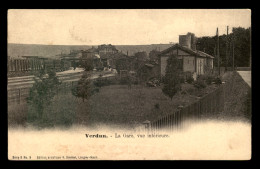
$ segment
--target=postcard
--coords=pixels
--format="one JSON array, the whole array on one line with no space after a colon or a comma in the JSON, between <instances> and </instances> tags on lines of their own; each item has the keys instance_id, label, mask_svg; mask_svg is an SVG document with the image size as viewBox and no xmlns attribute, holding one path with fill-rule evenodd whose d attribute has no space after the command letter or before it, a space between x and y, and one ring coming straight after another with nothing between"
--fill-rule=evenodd
<instances>
[{"instance_id":1,"label":"postcard","mask_svg":"<svg viewBox=\"0 0 260 169\"><path fill-rule=\"evenodd\" d=\"M12 161L29 161L33 160L46 161L113 160L250 160L252 151L251 147L251 116L251 9L246 9L9 9L8 14L8 83L7 87L8 97L8 159Z\"/></svg>"}]
</instances>

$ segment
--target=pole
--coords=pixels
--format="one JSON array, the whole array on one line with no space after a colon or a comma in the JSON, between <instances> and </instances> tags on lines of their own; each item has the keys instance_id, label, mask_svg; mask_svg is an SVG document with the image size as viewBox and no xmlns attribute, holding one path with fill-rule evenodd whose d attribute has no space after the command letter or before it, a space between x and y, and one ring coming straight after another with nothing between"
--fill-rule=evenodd
<instances>
[{"instance_id":1,"label":"pole","mask_svg":"<svg viewBox=\"0 0 260 169\"><path fill-rule=\"evenodd\" d=\"M227 29L226 42L226 60L225 67L225 71L227 71L228 61L228 28L229 28L227 25Z\"/></svg>"},{"instance_id":2,"label":"pole","mask_svg":"<svg viewBox=\"0 0 260 169\"><path fill-rule=\"evenodd\" d=\"M217 51L218 65L218 73L220 77L220 62L219 49L219 40L218 31L218 27L217 29L217 34L216 32L217 36Z\"/></svg>"},{"instance_id":3,"label":"pole","mask_svg":"<svg viewBox=\"0 0 260 169\"><path fill-rule=\"evenodd\" d=\"M232 62L233 68L233 72L235 70L234 61L234 34L233 32L232 43L232 58L233 64Z\"/></svg>"}]
</instances>

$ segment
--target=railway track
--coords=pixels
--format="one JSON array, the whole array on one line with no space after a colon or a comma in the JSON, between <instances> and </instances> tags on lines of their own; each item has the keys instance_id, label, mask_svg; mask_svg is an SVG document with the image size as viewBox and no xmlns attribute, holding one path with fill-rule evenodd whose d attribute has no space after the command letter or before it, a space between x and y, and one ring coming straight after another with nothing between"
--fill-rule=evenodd
<instances>
[{"instance_id":1,"label":"railway track","mask_svg":"<svg viewBox=\"0 0 260 169\"><path fill-rule=\"evenodd\" d=\"M19 104L25 102L27 97L28 97L30 88L33 86L34 82L34 76L25 76L21 77L16 77L8 78L8 83L7 87L8 91L8 104L18 103ZM75 71L69 71L61 72L57 73L57 76L60 81L61 81L64 88L72 86L74 82L78 81L81 77L84 71L79 69ZM111 74L106 74L103 76L101 77L106 78L107 78L115 76L115 74L109 73ZM91 79L95 79L99 77L98 74L91 74L93 75L89 78Z\"/></svg>"}]
</instances>

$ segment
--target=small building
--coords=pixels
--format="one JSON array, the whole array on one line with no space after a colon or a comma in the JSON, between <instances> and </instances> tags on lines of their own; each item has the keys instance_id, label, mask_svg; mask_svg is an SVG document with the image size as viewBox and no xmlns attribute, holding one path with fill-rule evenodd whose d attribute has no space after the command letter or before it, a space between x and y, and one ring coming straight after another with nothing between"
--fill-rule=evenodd
<instances>
[{"instance_id":1,"label":"small building","mask_svg":"<svg viewBox=\"0 0 260 169\"><path fill-rule=\"evenodd\" d=\"M115 48L116 47L110 44L108 45L102 44L104 45L99 45L97 48L93 47L87 50L83 51L82 52L82 59L92 59L94 67L98 67L99 63L101 62L103 67L108 67L108 68L113 66L114 65L113 60L113 55L118 53L118 50Z\"/></svg>"},{"instance_id":2,"label":"small building","mask_svg":"<svg viewBox=\"0 0 260 169\"><path fill-rule=\"evenodd\" d=\"M201 51L197 50L196 49L196 38L194 34L190 33L186 34L188 35L180 35L179 38L179 44L176 44L169 48L163 51L159 54L160 60L159 58L160 72L161 76L164 76L165 74L167 63L167 59L173 55L176 55L178 59L179 59L181 64L181 68L184 73L191 73L191 74L196 80L197 75L201 75L205 73L206 73L207 70L213 70L213 61L214 57Z\"/></svg>"},{"instance_id":3,"label":"small building","mask_svg":"<svg viewBox=\"0 0 260 169\"><path fill-rule=\"evenodd\" d=\"M97 49L97 50L99 54L100 55L107 54L111 54L118 53L118 50L115 48L116 47L110 44L107 45L103 44L104 45L99 45Z\"/></svg>"}]
</instances>

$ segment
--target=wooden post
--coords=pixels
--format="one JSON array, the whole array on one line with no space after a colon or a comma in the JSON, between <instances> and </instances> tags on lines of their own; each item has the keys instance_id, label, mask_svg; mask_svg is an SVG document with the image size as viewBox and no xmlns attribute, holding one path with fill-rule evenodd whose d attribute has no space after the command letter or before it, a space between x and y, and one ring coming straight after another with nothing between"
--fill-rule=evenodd
<instances>
[{"instance_id":1,"label":"wooden post","mask_svg":"<svg viewBox=\"0 0 260 169\"><path fill-rule=\"evenodd\" d=\"M232 63L233 71L235 71L234 60L234 34L233 32L232 45Z\"/></svg>"},{"instance_id":2,"label":"wooden post","mask_svg":"<svg viewBox=\"0 0 260 169\"><path fill-rule=\"evenodd\" d=\"M220 61L219 48L219 41L218 28L217 29L217 34L216 32L217 36L217 51L218 65L218 73L220 77Z\"/></svg>"},{"instance_id":3,"label":"wooden post","mask_svg":"<svg viewBox=\"0 0 260 169\"><path fill-rule=\"evenodd\" d=\"M20 105L21 97L21 89L18 89L18 94L19 102L18 102Z\"/></svg>"},{"instance_id":4,"label":"wooden post","mask_svg":"<svg viewBox=\"0 0 260 169\"><path fill-rule=\"evenodd\" d=\"M228 28L229 28L227 25L227 29L226 42L226 60L225 67L225 71L227 71L228 61Z\"/></svg>"}]
</instances>

